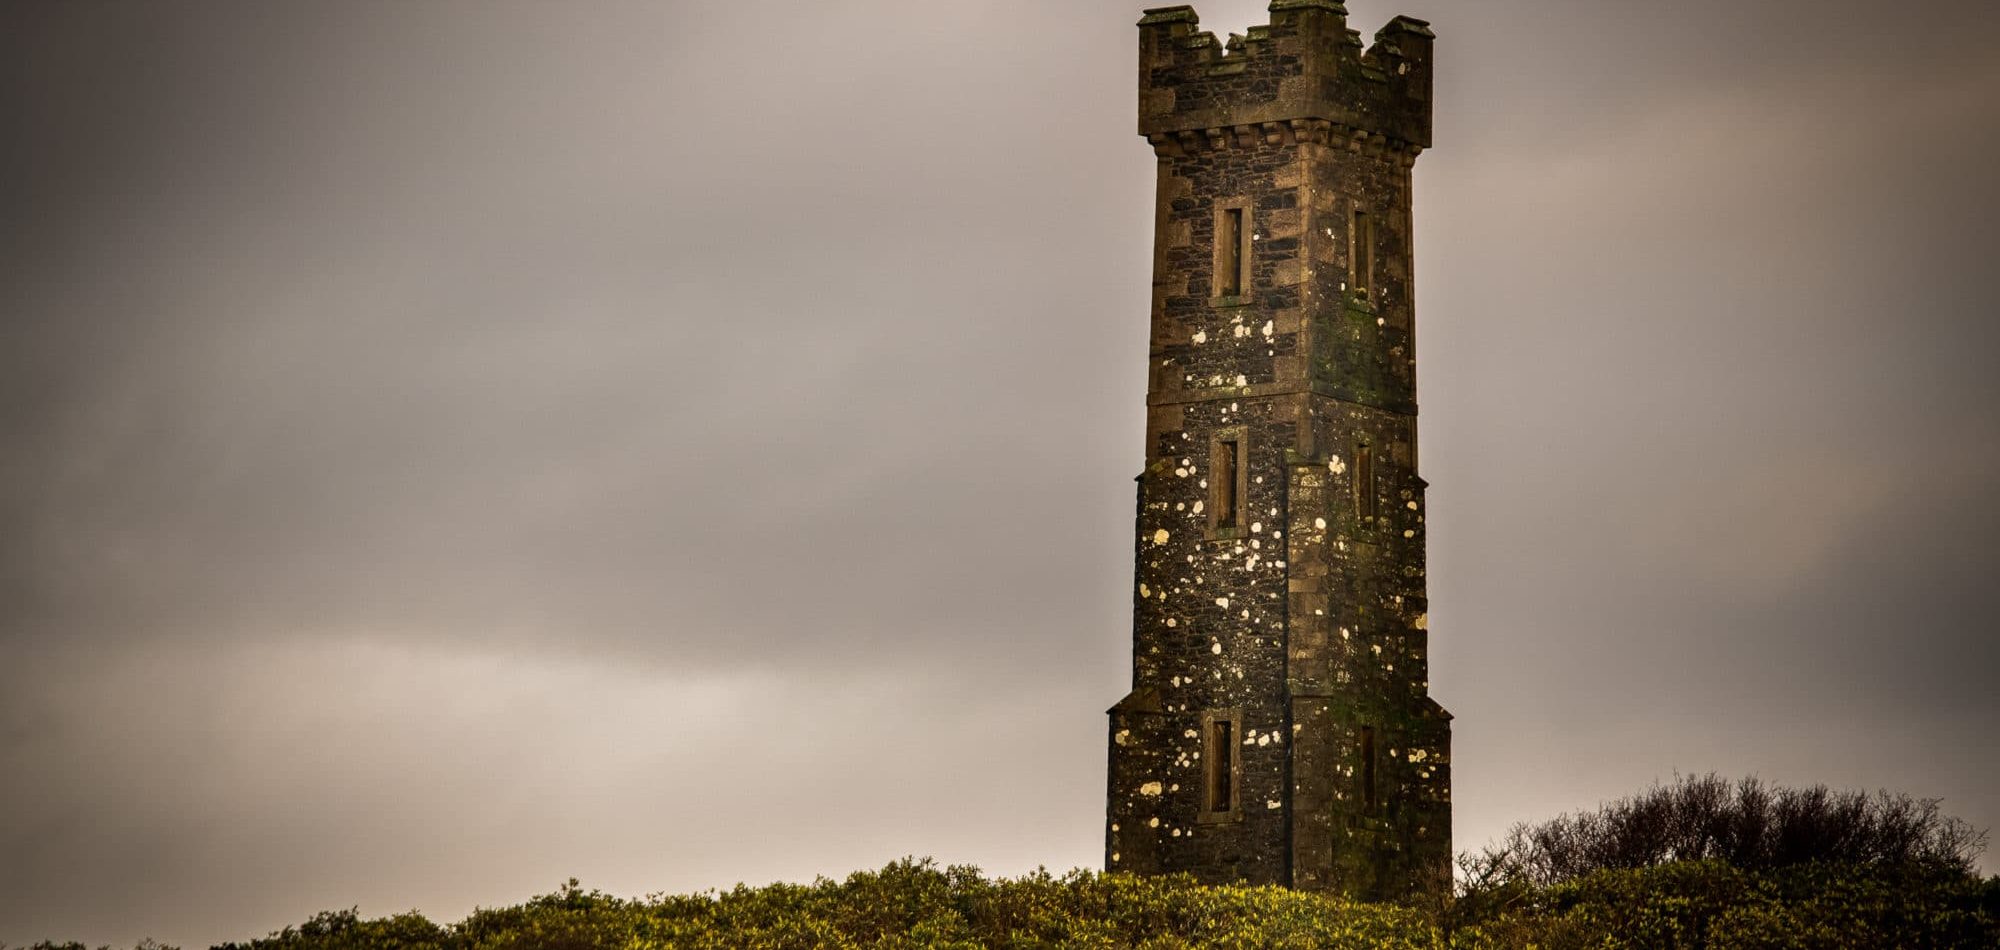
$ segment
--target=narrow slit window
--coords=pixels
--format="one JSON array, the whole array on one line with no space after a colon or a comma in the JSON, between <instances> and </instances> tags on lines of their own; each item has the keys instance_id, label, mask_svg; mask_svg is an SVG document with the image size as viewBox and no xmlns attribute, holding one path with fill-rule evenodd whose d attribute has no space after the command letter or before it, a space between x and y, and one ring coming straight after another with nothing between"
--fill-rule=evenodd
<instances>
[{"instance_id":1,"label":"narrow slit window","mask_svg":"<svg viewBox=\"0 0 2000 950\"><path fill-rule=\"evenodd\" d=\"M1357 516L1365 522L1372 522L1378 514L1375 468L1372 446L1362 445L1357 448L1354 483L1355 503Z\"/></svg>"},{"instance_id":2,"label":"narrow slit window","mask_svg":"<svg viewBox=\"0 0 2000 950\"><path fill-rule=\"evenodd\" d=\"M1378 799L1377 782L1377 762L1375 729L1371 726L1362 726L1360 732L1360 766L1363 800L1365 805L1371 809L1375 807Z\"/></svg>"},{"instance_id":3,"label":"narrow slit window","mask_svg":"<svg viewBox=\"0 0 2000 950\"><path fill-rule=\"evenodd\" d=\"M1243 264L1244 208L1228 208L1223 211L1220 230L1217 238L1219 255L1218 266L1219 296L1241 296L1243 284Z\"/></svg>"},{"instance_id":4,"label":"narrow slit window","mask_svg":"<svg viewBox=\"0 0 2000 950\"><path fill-rule=\"evenodd\" d=\"M1372 277L1374 270L1374 233L1372 217L1365 211L1356 210L1353 215L1352 238L1352 282L1356 291L1365 294L1372 290Z\"/></svg>"},{"instance_id":5,"label":"narrow slit window","mask_svg":"<svg viewBox=\"0 0 2000 950\"><path fill-rule=\"evenodd\" d=\"M1214 461L1211 467L1212 504L1216 528L1235 528L1238 523L1240 466L1240 442L1234 438L1217 441Z\"/></svg>"},{"instance_id":6,"label":"narrow slit window","mask_svg":"<svg viewBox=\"0 0 2000 950\"><path fill-rule=\"evenodd\" d=\"M1233 809L1234 777L1233 763L1235 746L1233 721L1224 717L1210 720L1206 744L1208 807L1209 812L1227 812Z\"/></svg>"}]
</instances>

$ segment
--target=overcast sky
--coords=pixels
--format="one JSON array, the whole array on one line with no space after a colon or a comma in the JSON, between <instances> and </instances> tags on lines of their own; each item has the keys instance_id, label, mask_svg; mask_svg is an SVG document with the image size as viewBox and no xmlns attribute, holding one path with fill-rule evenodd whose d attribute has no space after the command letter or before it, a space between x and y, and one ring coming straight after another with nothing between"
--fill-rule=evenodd
<instances>
[{"instance_id":1,"label":"overcast sky","mask_svg":"<svg viewBox=\"0 0 2000 950\"><path fill-rule=\"evenodd\" d=\"M1101 862L1105 709L1128 688L1132 477L1141 466L1154 160L1135 130L1136 1L821 2L26 2L0 7L0 731L0 941L207 942L256 936L331 907L449 919L551 890L566 877L625 896L837 875L913 853L1007 874ZM2000 6L1987 1L1348 0L1364 34L1402 12L1433 20L1439 35L1435 147L1416 165L1422 448L1429 488L1433 694L1454 712L1457 846L1688 772L1910 791L1984 827L2000 826L2000 593L2000 284L1994 278L2000 196ZM1218 34L1266 20L1260 1L1200 4Z\"/></svg>"}]
</instances>

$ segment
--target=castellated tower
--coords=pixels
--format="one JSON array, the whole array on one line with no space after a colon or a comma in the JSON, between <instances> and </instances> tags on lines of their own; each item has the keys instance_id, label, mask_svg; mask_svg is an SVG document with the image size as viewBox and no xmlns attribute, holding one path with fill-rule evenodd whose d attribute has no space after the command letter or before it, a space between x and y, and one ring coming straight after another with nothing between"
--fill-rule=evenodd
<instances>
[{"instance_id":1,"label":"castellated tower","mask_svg":"<svg viewBox=\"0 0 2000 950\"><path fill-rule=\"evenodd\" d=\"M1410 174L1415 157L1430 143L1432 33L1424 22L1399 16L1365 50L1338 0L1275 0L1268 23L1220 45L1187 6L1148 10L1139 24L1139 129L1156 151L1158 172L1146 454L1138 489L1132 692L1110 710L1106 868L1137 873L1189 872L1203 881L1269 883L1385 900L1450 884L1449 714L1428 696L1424 488L1417 461Z\"/></svg>"}]
</instances>

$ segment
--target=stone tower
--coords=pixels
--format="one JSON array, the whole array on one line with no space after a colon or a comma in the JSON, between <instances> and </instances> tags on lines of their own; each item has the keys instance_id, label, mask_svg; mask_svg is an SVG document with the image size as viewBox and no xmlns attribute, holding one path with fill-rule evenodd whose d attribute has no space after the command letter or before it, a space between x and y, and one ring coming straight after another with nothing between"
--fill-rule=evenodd
<instances>
[{"instance_id":1,"label":"stone tower","mask_svg":"<svg viewBox=\"0 0 2000 950\"><path fill-rule=\"evenodd\" d=\"M1110 710L1106 868L1137 873L1190 872L1202 881L1272 883L1381 900L1449 886L1451 862L1448 713L1428 696L1424 488L1417 460L1410 169L1430 140L1432 33L1424 22L1399 16L1365 50L1338 0L1275 0L1268 23L1220 45L1186 5L1146 11L1139 25L1139 129L1155 150L1158 168L1145 467L1138 480L1132 691Z\"/></svg>"}]
</instances>

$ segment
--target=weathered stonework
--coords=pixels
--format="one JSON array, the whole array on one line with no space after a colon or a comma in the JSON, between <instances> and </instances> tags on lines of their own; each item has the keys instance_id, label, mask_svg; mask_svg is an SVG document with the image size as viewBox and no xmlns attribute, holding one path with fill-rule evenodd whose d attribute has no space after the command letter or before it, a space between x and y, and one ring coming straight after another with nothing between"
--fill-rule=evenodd
<instances>
[{"instance_id":1,"label":"weathered stonework","mask_svg":"<svg viewBox=\"0 0 2000 950\"><path fill-rule=\"evenodd\" d=\"M1432 32L1419 20L1395 18L1365 52L1338 0L1275 0L1270 22L1220 46L1187 6L1149 10L1140 22L1139 127L1159 158L1145 471L1138 478L1133 691L1111 709L1106 868L1139 873L1188 872L1205 881L1271 883L1377 899L1401 897L1450 884L1449 715L1428 696L1423 480L1417 474L1409 172L1429 141Z\"/></svg>"}]
</instances>

